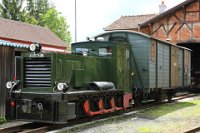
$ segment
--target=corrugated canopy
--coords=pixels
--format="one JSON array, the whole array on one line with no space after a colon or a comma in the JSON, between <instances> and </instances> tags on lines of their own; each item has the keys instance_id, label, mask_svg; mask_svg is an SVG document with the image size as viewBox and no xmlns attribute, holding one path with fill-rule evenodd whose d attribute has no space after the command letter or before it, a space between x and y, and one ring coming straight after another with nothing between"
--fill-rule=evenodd
<instances>
[{"instance_id":1,"label":"corrugated canopy","mask_svg":"<svg viewBox=\"0 0 200 133\"><path fill-rule=\"evenodd\" d=\"M15 43L3 40L0 40L0 46L4 45L2 46L8 46L18 48L29 48L29 46L30 45L26 44Z\"/></svg>"}]
</instances>

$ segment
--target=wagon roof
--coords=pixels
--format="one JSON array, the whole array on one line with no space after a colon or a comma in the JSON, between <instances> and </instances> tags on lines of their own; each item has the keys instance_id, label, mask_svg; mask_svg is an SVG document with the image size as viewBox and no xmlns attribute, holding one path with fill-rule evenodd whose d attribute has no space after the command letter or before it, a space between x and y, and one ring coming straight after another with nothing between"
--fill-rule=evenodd
<instances>
[{"instance_id":1,"label":"wagon roof","mask_svg":"<svg viewBox=\"0 0 200 133\"><path fill-rule=\"evenodd\" d=\"M182 46L175 45L167 41L164 41L160 39L156 38L153 37L141 32L126 30L116 30L112 31L108 31L97 35L92 38L96 38L95 39L103 35L115 33L124 33L135 34L151 39L156 40L160 42L162 42L166 44L171 45L175 47L178 47L186 50L190 50L191 52L191 50L185 47L180 47Z\"/></svg>"}]
</instances>

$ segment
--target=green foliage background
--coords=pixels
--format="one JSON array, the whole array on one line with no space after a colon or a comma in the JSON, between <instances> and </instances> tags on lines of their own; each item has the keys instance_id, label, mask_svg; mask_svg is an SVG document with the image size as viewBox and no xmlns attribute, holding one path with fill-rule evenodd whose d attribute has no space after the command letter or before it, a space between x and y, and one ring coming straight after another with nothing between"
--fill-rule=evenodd
<instances>
[{"instance_id":1,"label":"green foliage background","mask_svg":"<svg viewBox=\"0 0 200 133\"><path fill-rule=\"evenodd\" d=\"M57 11L54 5L49 2L49 0L2 0L0 4L0 15L1 17L14 20L28 23L41 26L43 27L47 27L58 36L58 37L69 45L71 42L71 35L68 29L69 27L65 18L61 13Z\"/></svg>"}]
</instances>

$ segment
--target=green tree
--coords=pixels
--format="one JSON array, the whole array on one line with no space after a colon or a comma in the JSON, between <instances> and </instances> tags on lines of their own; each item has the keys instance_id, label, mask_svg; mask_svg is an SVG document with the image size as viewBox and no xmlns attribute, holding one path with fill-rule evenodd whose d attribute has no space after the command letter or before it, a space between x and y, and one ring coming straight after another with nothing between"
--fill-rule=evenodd
<instances>
[{"instance_id":1,"label":"green tree","mask_svg":"<svg viewBox=\"0 0 200 133\"><path fill-rule=\"evenodd\" d=\"M25 17L26 20L25 21L29 23L36 24L42 26L48 27L51 31L55 33L57 36L68 44L71 42L71 36L69 30L68 32L69 25L68 27L67 22L65 18L65 17L62 16L55 8L52 4L50 4L49 0L27 0L27 6L26 8L29 15L30 16Z\"/></svg>"},{"instance_id":2,"label":"green tree","mask_svg":"<svg viewBox=\"0 0 200 133\"><path fill-rule=\"evenodd\" d=\"M61 39L67 43L68 45L71 41L71 36L69 30L68 32L69 25L68 27L67 22L64 16L60 15L62 14L58 12L55 8L56 7L51 7L47 12L46 14L42 16L41 24L47 27L53 32Z\"/></svg>"},{"instance_id":3,"label":"green tree","mask_svg":"<svg viewBox=\"0 0 200 133\"><path fill-rule=\"evenodd\" d=\"M25 12L24 8L23 7L24 0L2 0L2 3L0 5L0 12L2 17L9 19L20 21L22 18Z\"/></svg>"},{"instance_id":4,"label":"green tree","mask_svg":"<svg viewBox=\"0 0 200 133\"><path fill-rule=\"evenodd\" d=\"M28 13L24 13L22 17L21 21L24 22L35 25L39 25L39 22L32 16Z\"/></svg>"},{"instance_id":5,"label":"green tree","mask_svg":"<svg viewBox=\"0 0 200 133\"><path fill-rule=\"evenodd\" d=\"M41 20L43 16L44 15L45 15L52 6L49 2L49 0L27 0L27 5L26 9L27 9L29 15L35 18L36 21L38 21L38 25L43 26L45 25L42 23L41 24Z\"/></svg>"}]
</instances>

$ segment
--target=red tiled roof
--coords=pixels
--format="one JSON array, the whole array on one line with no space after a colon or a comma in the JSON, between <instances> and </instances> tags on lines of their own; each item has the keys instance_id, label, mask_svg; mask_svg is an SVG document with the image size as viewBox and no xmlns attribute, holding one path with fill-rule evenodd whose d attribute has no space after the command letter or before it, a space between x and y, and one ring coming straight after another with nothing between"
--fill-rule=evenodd
<instances>
[{"instance_id":1,"label":"red tiled roof","mask_svg":"<svg viewBox=\"0 0 200 133\"><path fill-rule=\"evenodd\" d=\"M0 37L5 38L17 40L22 41L30 42L34 42L48 45L62 47L66 47L66 46L65 42L60 39L52 32L47 28L30 24L25 23L17 21L15 21L3 18L0 18Z\"/></svg>"},{"instance_id":2,"label":"red tiled roof","mask_svg":"<svg viewBox=\"0 0 200 133\"><path fill-rule=\"evenodd\" d=\"M151 19L157 15L155 14L147 14L145 15L128 16L121 16L121 18L120 18L114 22L110 25L103 29L106 31L113 30L125 30L138 28L138 25L143 23L148 20Z\"/></svg>"}]
</instances>

